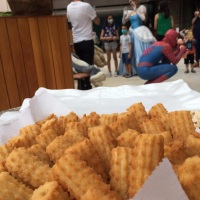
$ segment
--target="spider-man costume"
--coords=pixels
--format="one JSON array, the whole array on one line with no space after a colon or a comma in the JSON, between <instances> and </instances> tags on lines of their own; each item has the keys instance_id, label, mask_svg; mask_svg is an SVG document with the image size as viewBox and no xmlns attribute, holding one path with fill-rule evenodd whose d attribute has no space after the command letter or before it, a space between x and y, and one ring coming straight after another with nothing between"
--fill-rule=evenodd
<instances>
[{"instance_id":1,"label":"spider-man costume","mask_svg":"<svg viewBox=\"0 0 200 200\"><path fill-rule=\"evenodd\" d=\"M180 60L182 56L186 51L186 47L182 46L175 51L173 50L177 45L177 39L179 34L174 30L171 29L166 32L164 39L161 41L156 42L146 49L143 53L138 64L138 74L142 79L147 80L148 80L145 84L162 82L168 79L174 75L178 70L177 66L176 65Z\"/></svg>"}]
</instances>

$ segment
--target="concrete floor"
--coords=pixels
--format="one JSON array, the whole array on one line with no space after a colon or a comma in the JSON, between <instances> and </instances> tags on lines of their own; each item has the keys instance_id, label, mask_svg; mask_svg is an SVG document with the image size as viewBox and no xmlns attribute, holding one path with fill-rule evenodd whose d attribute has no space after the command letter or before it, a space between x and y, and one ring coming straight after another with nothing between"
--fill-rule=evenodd
<instances>
[{"instance_id":1,"label":"concrete floor","mask_svg":"<svg viewBox=\"0 0 200 200\"><path fill-rule=\"evenodd\" d=\"M200 68L195 68L196 72L197 73L191 73L191 72L187 74L183 73L185 72L185 68L184 61L182 58L178 64L179 71L174 76L167 80L168 82L173 81L180 79L182 79L187 83L190 88L196 91L200 92ZM125 78L121 76L113 77L113 76L110 78L107 77L105 81L103 81L103 86L106 87L110 87L124 85L143 85L145 82L145 80L143 80L137 76L136 76L129 78ZM100 69L107 74L108 72L107 65ZM114 65L113 65L112 66L112 70L114 73ZM112 65L113 63L113 61L112 60Z\"/></svg>"}]
</instances>

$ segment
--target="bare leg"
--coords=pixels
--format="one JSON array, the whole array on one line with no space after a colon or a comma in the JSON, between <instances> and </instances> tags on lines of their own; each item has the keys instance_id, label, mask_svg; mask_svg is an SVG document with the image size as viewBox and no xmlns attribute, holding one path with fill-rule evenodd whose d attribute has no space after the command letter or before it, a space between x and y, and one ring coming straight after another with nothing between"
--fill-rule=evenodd
<instances>
[{"instance_id":1,"label":"bare leg","mask_svg":"<svg viewBox=\"0 0 200 200\"><path fill-rule=\"evenodd\" d=\"M109 50L106 51L107 56L107 60L108 72L111 72L111 66L110 62L111 60L111 51Z\"/></svg>"},{"instance_id":2,"label":"bare leg","mask_svg":"<svg viewBox=\"0 0 200 200\"><path fill-rule=\"evenodd\" d=\"M117 52L116 48L115 50L112 50L113 54L114 63L115 67L115 72L117 72L118 66Z\"/></svg>"},{"instance_id":3,"label":"bare leg","mask_svg":"<svg viewBox=\"0 0 200 200\"><path fill-rule=\"evenodd\" d=\"M185 73L189 73L189 71L188 64L184 65L186 66L186 70Z\"/></svg>"}]
</instances>

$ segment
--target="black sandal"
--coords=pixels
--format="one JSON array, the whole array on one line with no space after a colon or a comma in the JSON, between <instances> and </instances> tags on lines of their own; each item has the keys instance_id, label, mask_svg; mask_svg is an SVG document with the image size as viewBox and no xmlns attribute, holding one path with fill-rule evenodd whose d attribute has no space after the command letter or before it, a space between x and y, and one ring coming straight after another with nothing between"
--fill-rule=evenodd
<instances>
[{"instance_id":1,"label":"black sandal","mask_svg":"<svg viewBox=\"0 0 200 200\"><path fill-rule=\"evenodd\" d=\"M191 71L192 73L196 73L196 72L193 68Z\"/></svg>"},{"instance_id":2,"label":"black sandal","mask_svg":"<svg viewBox=\"0 0 200 200\"><path fill-rule=\"evenodd\" d=\"M189 73L189 70L186 70L185 73Z\"/></svg>"}]
</instances>

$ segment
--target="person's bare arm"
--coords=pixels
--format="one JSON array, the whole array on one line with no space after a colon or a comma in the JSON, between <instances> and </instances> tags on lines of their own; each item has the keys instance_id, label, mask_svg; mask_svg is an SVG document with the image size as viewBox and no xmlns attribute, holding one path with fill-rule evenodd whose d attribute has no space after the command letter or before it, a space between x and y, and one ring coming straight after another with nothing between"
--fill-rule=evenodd
<instances>
[{"instance_id":1,"label":"person's bare arm","mask_svg":"<svg viewBox=\"0 0 200 200\"><path fill-rule=\"evenodd\" d=\"M96 25L100 25L100 19L97 15L93 20L93 21Z\"/></svg>"},{"instance_id":2,"label":"person's bare arm","mask_svg":"<svg viewBox=\"0 0 200 200\"><path fill-rule=\"evenodd\" d=\"M154 18L154 30L157 30L158 17L158 14L156 14Z\"/></svg>"},{"instance_id":3,"label":"person's bare arm","mask_svg":"<svg viewBox=\"0 0 200 200\"><path fill-rule=\"evenodd\" d=\"M171 20L172 30L174 27L174 20L172 16L171 15Z\"/></svg>"}]
</instances>

